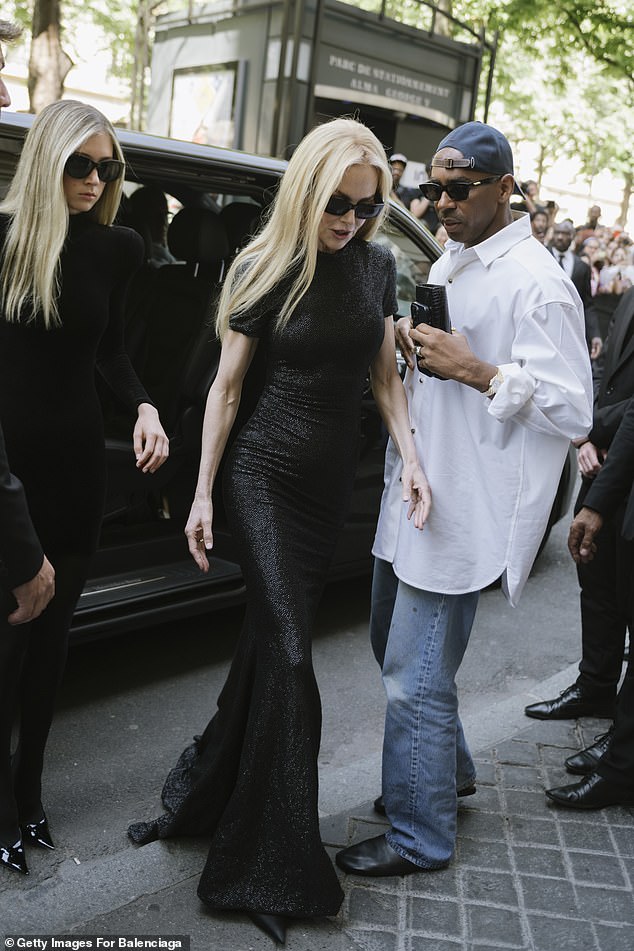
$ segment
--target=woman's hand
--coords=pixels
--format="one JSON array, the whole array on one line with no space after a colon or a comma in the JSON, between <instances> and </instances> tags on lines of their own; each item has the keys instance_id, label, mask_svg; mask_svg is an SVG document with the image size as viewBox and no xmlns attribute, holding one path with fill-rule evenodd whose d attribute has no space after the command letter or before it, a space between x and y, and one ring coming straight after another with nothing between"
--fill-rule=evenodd
<instances>
[{"instance_id":1,"label":"woman's hand","mask_svg":"<svg viewBox=\"0 0 634 951\"><path fill-rule=\"evenodd\" d=\"M205 573L210 569L206 551L211 550L213 546L212 524L213 510L211 499L201 499L195 498L185 528L185 533L188 543L189 552L200 569Z\"/></svg>"},{"instance_id":2,"label":"woman's hand","mask_svg":"<svg viewBox=\"0 0 634 951\"><path fill-rule=\"evenodd\" d=\"M155 407L148 403L141 403L138 408L138 416L133 434L134 450L137 461L135 465L145 473L155 473L167 459L169 455L169 441L160 422L158 412Z\"/></svg>"},{"instance_id":3,"label":"woman's hand","mask_svg":"<svg viewBox=\"0 0 634 951\"><path fill-rule=\"evenodd\" d=\"M417 460L416 461L404 464L402 476L403 501L409 501L408 520L413 517L415 528L423 530L431 509L432 497L430 487L424 472Z\"/></svg>"},{"instance_id":4,"label":"woman's hand","mask_svg":"<svg viewBox=\"0 0 634 951\"><path fill-rule=\"evenodd\" d=\"M606 454L599 449L587 439L579 449L577 458L579 471L581 475L587 478L594 478L600 470Z\"/></svg>"}]
</instances>

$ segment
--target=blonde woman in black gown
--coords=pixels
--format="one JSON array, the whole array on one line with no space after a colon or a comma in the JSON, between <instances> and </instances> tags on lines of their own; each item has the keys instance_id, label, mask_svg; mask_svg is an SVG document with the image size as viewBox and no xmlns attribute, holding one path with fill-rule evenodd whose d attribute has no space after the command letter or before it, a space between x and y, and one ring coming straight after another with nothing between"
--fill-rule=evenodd
<instances>
[{"instance_id":1,"label":"blonde woman in black gown","mask_svg":"<svg viewBox=\"0 0 634 951\"><path fill-rule=\"evenodd\" d=\"M131 825L129 835L139 843L180 835L211 834L211 846L198 891L199 897L212 908L244 911L279 943L285 940L287 919L336 915L343 898L338 879L321 841L319 829L317 765L322 711L311 660L311 633L328 566L348 508L356 468L361 400L368 367L378 408L404 459L403 497L412 517L412 531L423 527L430 504L429 490L415 453L403 388L396 367L393 326L396 274L392 253L371 241L384 216L392 179L382 146L370 130L354 120L342 119L321 125L306 136L291 159L266 226L238 256L227 277L216 320L223 347L219 369L207 402L198 485L186 530L191 554L203 572L208 570L207 552L213 547L211 490L239 404L243 380L258 345L266 347L267 377L257 408L234 442L224 472L224 493L232 532L240 552L248 596L245 626L214 718L169 774L161 797L167 812L155 821Z\"/></svg>"},{"instance_id":2,"label":"blonde woman in black gown","mask_svg":"<svg viewBox=\"0 0 634 951\"><path fill-rule=\"evenodd\" d=\"M61 101L44 108L29 131L10 190L0 209L0 416L12 471L23 483L36 532L56 571L56 595L38 619L17 628L5 624L0 639L0 866L28 875L24 844L45 849L54 848L41 799L41 781L45 746L52 720L55 698L65 664L69 627L98 538L105 495L105 453L102 416L95 386L96 367L136 417L130 463L145 472L154 472L168 457L168 442L155 409L134 372L123 346L124 299L129 279L142 262L142 241L133 231L111 226L122 194L124 162L112 125L99 111L81 102ZM10 753L12 723L18 719L20 725L18 746L12 759Z\"/></svg>"}]
</instances>

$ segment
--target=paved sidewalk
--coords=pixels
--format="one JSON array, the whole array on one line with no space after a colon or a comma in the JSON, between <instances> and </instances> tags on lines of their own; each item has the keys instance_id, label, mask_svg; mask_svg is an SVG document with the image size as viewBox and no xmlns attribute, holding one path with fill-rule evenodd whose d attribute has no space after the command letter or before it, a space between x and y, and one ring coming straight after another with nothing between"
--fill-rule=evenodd
<instances>
[{"instance_id":1,"label":"paved sidewalk","mask_svg":"<svg viewBox=\"0 0 634 951\"><path fill-rule=\"evenodd\" d=\"M588 744L609 725L605 720L585 720L548 723L526 719L515 705L512 711L497 710L497 734L476 748L478 794L460 801L457 854L447 870L389 879L341 878L346 898L337 919L291 924L286 947L290 951L492 951L497 948L526 951L634 951L634 810L612 808L596 812L567 811L548 804L543 789L575 780L563 771L564 757ZM0 934L115 935L190 935L194 951L273 951L274 944L243 916L208 912L196 897L196 885L207 852L204 840L160 841L139 849L130 845L122 830L117 852L79 863L67 854L28 852L33 873L29 879L11 880L6 872L0 883ZM333 856L337 849L380 832L385 826L369 802L322 821L323 837ZM571 669L540 685L540 697L552 696L570 681Z\"/></svg>"},{"instance_id":2,"label":"paved sidewalk","mask_svg":"<svg viewBox=\"0 0 634 951\"><path fill-rule=\"evenodd\" d=\"M630 951L634 948L634 810L617 808L588 812L561 809L547 803L543 789L577 780L562 769L563 760L607 728L606 721L588 720L553 723L535 722L511 738L478 755L478 794L462 801L459 810L459 830L456 856L449 869L397 879L373 880L350 876L344 880L346 895L340 926L359 948L375 951L490 951L501 948L528 951ZM351 843L378 833L384 827L368 806L331 822L328 838L332 843Z\"/></svg>"}]
</instances>

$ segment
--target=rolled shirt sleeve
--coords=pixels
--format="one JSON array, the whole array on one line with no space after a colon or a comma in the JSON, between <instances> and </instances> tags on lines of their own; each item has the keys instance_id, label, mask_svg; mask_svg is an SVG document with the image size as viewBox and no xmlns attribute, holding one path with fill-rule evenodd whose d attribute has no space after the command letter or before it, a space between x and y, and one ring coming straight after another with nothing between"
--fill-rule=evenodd
<instances>
[{"instance_id":1,"label":"rolled shirt sleeve","mask_svg":"<svg viewBox=\"0 0 634 951\"><path fill-rule=\"evenodd\" d=\"M487 411L500 422L514 418L523 425L537 432L574 439L586 435L592 424L592 389L591 370L578 312L574 306L558 302L549 302L523 315L511 345L511 362L499 364L504 380L491 402Z\"/></svg>"}]
</instances>

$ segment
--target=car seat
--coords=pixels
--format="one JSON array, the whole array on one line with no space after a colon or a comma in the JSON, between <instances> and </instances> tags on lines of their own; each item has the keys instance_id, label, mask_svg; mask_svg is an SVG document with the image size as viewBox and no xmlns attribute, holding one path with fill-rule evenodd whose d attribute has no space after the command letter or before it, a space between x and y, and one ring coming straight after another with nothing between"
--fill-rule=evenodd
<instances>
[{"instance_id":1,"label":"car seat","mask_svg":"<svg viewBox=\"0 0 634 951\"><path fill-rule=\"evenodd\" d=\"M257 230L259 226L261 212L259 207L249 202L234 201L223 208L220 215L227 232L230 250L232 255L246 245L251 237Z\"/></svg>"},{"instance_id":2,"label":"car seat","mask_svg":"<svg viewBox=\"0 0 634 951\"><path fill-rule=\"evenodd\" d=\"M198 451L199 424L202 420L205 396L194 378L196 372L209 373L204 361L213 365L218 348L213 321L229 246L225 228L218 213L204 208L184 208L174 218L168 230L168 244L172 252L182 263L166 265L156 271L144 301L138 303L129 323L126 338L131 340L135 367L151 399L157 407L163 425L170 438L170 460L149 480L134 468L128 416L123 431L121 419L109 420L106 427L107 439L108 494L106 514L118 513L127 506L133 494L158 488L171 478L184 452ZM194 399L201 402L196 408L191 405Z\"/></svg>"}]
</instances>

